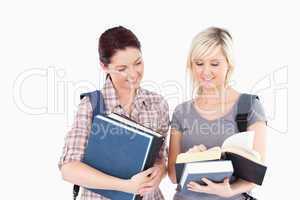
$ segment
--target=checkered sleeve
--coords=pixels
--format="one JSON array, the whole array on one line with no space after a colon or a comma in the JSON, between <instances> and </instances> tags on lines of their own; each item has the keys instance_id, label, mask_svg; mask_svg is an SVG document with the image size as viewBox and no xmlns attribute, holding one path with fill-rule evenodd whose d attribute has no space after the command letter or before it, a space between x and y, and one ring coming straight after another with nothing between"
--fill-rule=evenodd
<instances>
[{"instance_id":1,"label":"checkered sleeve","mask_svg":"<svg viewBox=\"0 0 300 200\"><path fill-rule=\"evenodd\" d=\"M65 138L65 143L63 148L63 152L60 158L58 165L59 169L61 169L62 165L74 161L81 161L83 157L84 152L87 142L89 132L90 132L92 120L92 109L90 101L88 97L84 97L81 101L79 105L78 110L76 115L72 126L70 130L67 134Z\"/></svg>"}]
</instances>

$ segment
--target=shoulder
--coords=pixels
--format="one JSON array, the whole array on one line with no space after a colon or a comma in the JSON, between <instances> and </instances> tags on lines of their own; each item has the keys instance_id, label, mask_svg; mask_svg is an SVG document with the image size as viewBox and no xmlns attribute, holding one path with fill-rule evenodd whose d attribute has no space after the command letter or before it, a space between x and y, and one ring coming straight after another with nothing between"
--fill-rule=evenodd
<instances>
[{"instance_id":1,"label":"shoulder","mask_svg":"<svg viewBox=\"0 0 300 200\"><path fill-rule=\"evenodd\" d=\"M91 102L89 98L89 97L86 96L82 98L79 105L78 111L83 113L87 113L92 112L92 107Z\"/></svg>"},{"instance_id":2,"label":"shoulder","mask_svg":"<svg viewBox=\"0 0 300 200\"><path fill-rule=\"evenodd\" d=\"M177 115L184 115L186 113L190 113L190 111L193 105L193 100L189 100L184 102L183 102L176 106L174 110L174 113L172 114Z\"/></svg>"},{"instance_id":3,"label":"shoulder","mask_svg":"<svg viewBox=\"0 0 300 200\"><path fill-rule=\"evenodd\" d=\"M259 115L264 115L265 117L265 114L262 102L260 102L262 101L258 99L260 98L254 98L251 105L251 111L257 113L261 114Z\"/></svg>"},{"instance_id":4,"label":"shoulder","mask_svg":"<svg viewBox=\"0 0 300 200\"><path fill-rule=\"evenodd\" d=\"M248 118L247 116L248 124L249 126L254 123L258 121L267 121L267 119L263 106L262 102L258 97L257 95L251 94L245 94L244 92L243 97L245 99L240 99L239 106L240 104L240 109L243 110L247 109L248 113ZM245 108L242 108L243 106L244 104L244 107ZM245 106L245 105L249 105L247 106Z\"/></svg>"},{"instance_id":5,"label":"shoulder","mask_svg":"<svg viewBox=\"0 0 300 200\"><path fill-rule=\"evenodd\" d=\"M260 97L254 94L250 94L245 93L241 94L240 100L239 98L241 104L243 104L248 103L250 106L250 111L263 111L263 107L262 102L259 98Z\"/></svg>"}]
</instances>

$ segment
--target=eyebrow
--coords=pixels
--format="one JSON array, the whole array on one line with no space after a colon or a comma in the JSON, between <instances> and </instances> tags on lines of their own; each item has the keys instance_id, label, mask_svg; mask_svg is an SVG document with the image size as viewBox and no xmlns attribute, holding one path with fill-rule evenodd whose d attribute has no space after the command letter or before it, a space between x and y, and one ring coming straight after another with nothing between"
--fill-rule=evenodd
<instances>
[{"instance_id":1,"label":"eyebrow","mask_svg":"<svg viewBox=\"0 0 300 200\"><path fill-rule=\"evenodd\" d=\"M211 59L213 60L209 60L212 61L224 61L226 59Z\"/></svg>"},{"instance_id":2,"label":"eyebrow","mask_svg":"<svg viewBox=\"0 0 300 200\"><path fill-rule=\"evenodd\" d=\"M133 62L135 63L142 58L140 57L142 56L140 56Z\"/></svg>"},{"instance_id":3,"label":"eyebrow","mask_svg":"<svg viewBox=\"0 0 300 200\"><path fill-rule=\"evenodd\" d=\"M116 65L116 68L127 67L127 65ZM142 58L140 57L142 56L140 56L133 62L135 63Z\"/></svg>"},{"instance_id":4,"label":"eyebrow","mask_svg":"<svg viewBox=\"0 0 300 200\"><path fill-rule=\"evenodd\" d=\"M117 65L116 68L128 67L126 65Z\"/></svg>"},{"instance_id":5,"label":"eyebrow","mask_svg":"<svg viewBox=\"0 0 300 200\"><path fill-rule=\"evenodd\" d=\"M224 61L226 59L210 59L212 60L208 60L211 61ZM203 62L203 60L201 59L194 59L194 63L195 62L199 61L197 62Z\"/></svg>"}]
</instances>

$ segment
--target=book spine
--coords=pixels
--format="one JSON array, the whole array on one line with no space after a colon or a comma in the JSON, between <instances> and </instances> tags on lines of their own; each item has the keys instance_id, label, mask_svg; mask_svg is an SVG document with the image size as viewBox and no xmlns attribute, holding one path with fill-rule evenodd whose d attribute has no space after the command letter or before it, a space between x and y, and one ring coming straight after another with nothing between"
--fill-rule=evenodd
<instances>
[{"instance_id":1,"label":"book spine","mask_svg":"<svg viewBox=\"0 0 300 200\"><path fill-rule=\"evenodd\" d=\"M153 166L158 155L164 141L164 138L161 138L153 137L152 143L148 154L146 160L145 166L144 166L143 170L146 170L152 167L153 167Z\"/></svg>"}]
</instances>

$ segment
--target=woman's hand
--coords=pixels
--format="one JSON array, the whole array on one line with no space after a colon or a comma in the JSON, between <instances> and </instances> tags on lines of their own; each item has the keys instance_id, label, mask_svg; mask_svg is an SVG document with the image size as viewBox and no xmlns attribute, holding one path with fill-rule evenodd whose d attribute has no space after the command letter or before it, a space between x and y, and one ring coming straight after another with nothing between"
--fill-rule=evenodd
<instances>
[{"instance_id":1,"label":"woman's hand","mask_svg":"<svg viewBox=\"0 0 300 200\"><path fill-rule=\"evenodd\" d=\"M160 165L158 165L151 168L149 168L153 170L153 171L150 177L150 181L146 182L147 183L142 184L138 192L141 196L145 195L147 193L152 191L159 186L159 185L166 170L164 166Z\"/></svg>"},{"instance_id":2,"label":"woman's hand","mask_svg":"<svg viewBox=\"0 0 300 200\"><path fill-rule=\"evenodd\" d=\"M207 150L206 146L202 144L198 145L196 145L189 149L186 153L191 153L205 151Z\"/></svg>"},{"instance_id":3,"label":"woman's hand","mask_svg":"<svg viewBox=\"0 0 300 200\"><path fill-rule=\"evenodd\" d=\"M131 177L131 179L127 180L125 184L125 192L137 194L139 193L139 190L144 183L149 183L147 182L151 181L151 175L154 173L155 169L153 168L149 168L149 169L139 173Z\"/></svg>"},{"instance_id":4,"label":"woman's hand","mask_svg":"<svg viewBox=\"0 0 300 200\"><path fill-rule=\"evenodd\" d=\"M200 192L217 195L221 197L226 197L224 198L232 197L234 194L229 182L229 179L227 178L224 179L223 183L215 183L211 181L206 178L203 178L202 181L207 184L207 186L203 186L195 182L189 182L187 186L189 191Z\"/></svg>"}]
</instances>

